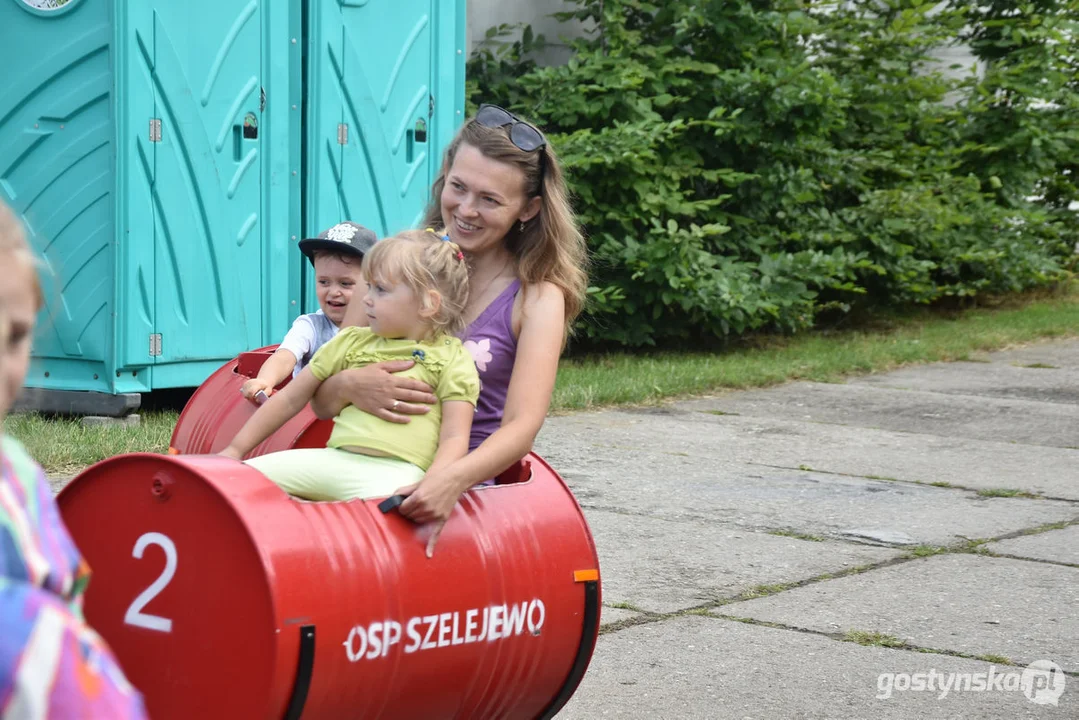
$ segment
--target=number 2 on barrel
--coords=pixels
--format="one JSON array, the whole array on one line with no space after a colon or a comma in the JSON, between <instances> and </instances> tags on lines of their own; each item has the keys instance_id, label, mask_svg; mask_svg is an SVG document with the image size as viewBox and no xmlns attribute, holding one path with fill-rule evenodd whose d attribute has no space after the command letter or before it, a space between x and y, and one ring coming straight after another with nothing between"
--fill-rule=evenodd
<instances>
[{"instance_id":1,"label":"number 2 on barrel","mask_svg":"<svg viewBox=\"0 0 1079 720\"><path fill-rule=\"evenodd\" d=\"M157 532L150 532L142 535L135 544L132 555L137 559L141 559L147 546L158 545L164 550L166 561L165 568L161 575L134 600L125 613L124 620L126 624L166 633L171 632L172 620L167 618L143 613L142 609L167 586L175 574L177 563L177 554L175 545L169 537Z\"/></svg>"}]
</instances>

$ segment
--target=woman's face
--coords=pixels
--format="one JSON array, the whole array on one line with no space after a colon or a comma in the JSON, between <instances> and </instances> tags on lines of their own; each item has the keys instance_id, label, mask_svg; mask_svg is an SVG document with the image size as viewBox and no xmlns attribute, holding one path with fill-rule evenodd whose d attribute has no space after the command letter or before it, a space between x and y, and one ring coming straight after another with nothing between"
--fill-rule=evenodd
<instances>
[{"instance_id":1,"label":"woman's face","mask_svg":"<svg viewBox=\"0 0 1079 720\"><path fill-rule=\"evenodd\" d=\"M5 282L0 285L0 304L7 318L8 330L7 342L0 348L0 383L4 386L0 392L0 420L5 415L21 390L29 365L31 342L36 315L36 295L33 284L33 268L20 258L14 261L6 256L2 264L6 267L14 266L10 274L6 274Z\"/></svg>"},{"instance_id":2,"label":"woman's face","mask_svg":"<svg viewBox=\"0 0 1079 720\"><path fill-rule=\"evenodd\" d=\"M466 252L475 254L501 247L503 240L515 223L532 218L539 212L540 198L527 198L525 194L525 174L515 166L486 157L477 148L463 143L457 151L452 165L447 175L441 197L441 206L443 223L452 240Z\"/></svg>"}]
</instances>

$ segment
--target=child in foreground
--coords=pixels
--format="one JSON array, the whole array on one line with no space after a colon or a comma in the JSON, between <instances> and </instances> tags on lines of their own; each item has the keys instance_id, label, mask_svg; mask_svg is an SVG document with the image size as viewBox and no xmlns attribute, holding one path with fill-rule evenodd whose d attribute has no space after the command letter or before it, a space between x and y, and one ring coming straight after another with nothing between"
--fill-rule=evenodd
<instances>
[{"instance_id":1,"label":"child in foreground","mask_svg":"<svg viewBox=\"0 0 1079 720\"><path fill-rule=\"evenodd\" d=\"M414 360L416 365L402 373L431 385L439 402L430 411L406 424L390 423L349 404L335 418L327 448L287 450L246 461L290 494L307 500L326 501L387 496L467 454L472 418L479 391L479 377L472 357L455 335L463 326L463 310L468 298L468 271L459 246L430 232L408 231L378 242L367 254L362 268L368 286L364 301L369 327L346 327L316 353L307 367L257 411L220 455L240 459L307 405L322 381L342 370L388 360Z\"/></svg>"},{"instance_id":2,"label":"child in foreground","mask_svg":"<svg viewBox=\"0 0 1079 720\"><path fill-rule=\"evenodd\" d=\"M321 346L337 335L356 285L363 281L362 264L364 256L376 243L377 237L372 230L346 220L326 230L317 237L301 240L298 248L311 262L314 268L317 298L320 311L299 316L274 353L262 366L257 376L245 382L240 391L247 398L255 398L260 392L267 396L272 395L275 387L287 378L297 376Z\"/></svg>"},{"instance_id":3,"label":"child in foreground","mask_svg":"<svg viewBox=\"0 0 1079 720\"><path fill-rule=\"evenodd\" d=\"M0 432L0 718L107 718L118 720L144 719L146 715L141 695L131 687L105 642L87 625L82 616L82 597L91 573L65 527L43 471L17 440ZM26 375L35 320L43 299L33 257L21 225L12 211L0 200L0 266L5 272L0 287L0 424L20 390Z\"/></svg>"}]
</instances>

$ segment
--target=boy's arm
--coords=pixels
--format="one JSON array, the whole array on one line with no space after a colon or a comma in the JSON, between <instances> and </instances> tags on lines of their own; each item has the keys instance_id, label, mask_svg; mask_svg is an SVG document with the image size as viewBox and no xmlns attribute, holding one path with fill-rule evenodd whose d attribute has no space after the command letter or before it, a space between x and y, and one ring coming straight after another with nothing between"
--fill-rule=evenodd
<instances>
[{"instance_id":1,"label":"boy's arm","mask_svg":"<svg viewBox=\"0 0 1079 720\"><path fill-rule=\"evenodd\" d=\"M220 455L240 459L268 437L301 410L314 394L321 383L308 366L279 393L275 393L268 402L261 406L240 430L230 444Z\"/></svg>"},{"instance_id":2,"label":"boy's arm","mask_svg":"<svg viewBox=\"0 0 1079 720\"><path fill-rule=\"evenodd\" d=\"M256 378L250 379L243 384L241 391L245 398L250 398L260 391L264 391L268 395L272 395L276 386L291 374L297 362L297 357L289 350L285 348L278 348L262 366Z\"/></svg>"},{"instance_id":3,"label":"boy's arm","mask_svg":"<svg viewBox=\"0 0 1079 720\"><path fill-rule=\"evenodd\" d=\"M305 356L314 349L318 334L310 315L301 315L295 320L276 351L264 364L256 377L244 383L241 390L244 397L251 398L261 390L268 395L273 394L273 388L291 374L299 359Z\"/></svg>"}]
</instances>

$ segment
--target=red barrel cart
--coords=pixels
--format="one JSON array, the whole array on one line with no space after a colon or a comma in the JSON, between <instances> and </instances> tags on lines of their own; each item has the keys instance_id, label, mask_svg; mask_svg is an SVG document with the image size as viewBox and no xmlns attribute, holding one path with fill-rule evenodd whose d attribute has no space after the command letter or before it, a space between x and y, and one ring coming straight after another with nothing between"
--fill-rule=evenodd
<instances>
[{"instance_id":1,"label":"red barrel cart","mask_svg":"<svg viewBox=\"0 0 1079 720\"><path fill-rule=\"evenodd\" d=\"M193 446L206 453L224 446L233 435L189 432L195 426L234 433L230 418L253 412L253 404L239 397L238 387L252 370L240 371L243 356L212 376L192 399L218 397L206 409L232 408L209 423L188 405L174 435L185 452L179 456L135 454L104 460L76 477L58 497L63 518L94 573L85 601L86 618L111 645L130 680L143 693L154 720L202 718L551 718L565 705L585 673L599 632L600 586L596 548L579 506L559 475L534 453L500 476L496 485L473 489L458 502L430 559L424 553L431 526L417 526L378 500L308 502L291 498L252 467L213 455L186 455ZM311 415L304 423L287 425L259 449L284 449L330 429Z\"/></svg>"}]
</instances>

